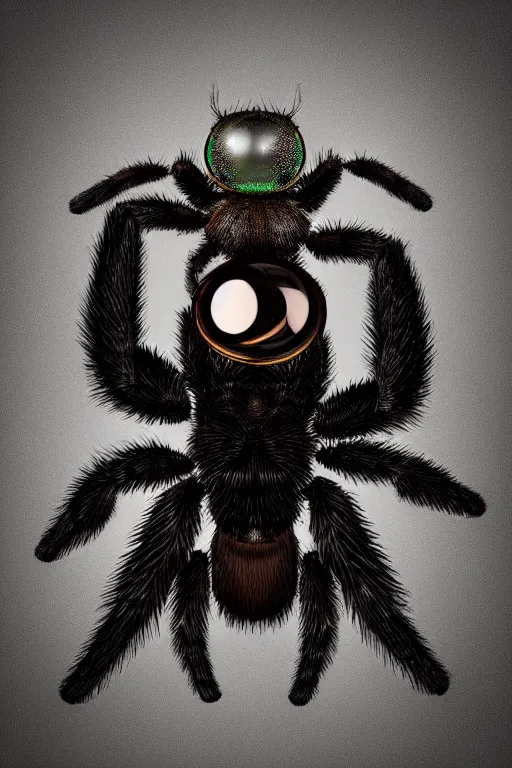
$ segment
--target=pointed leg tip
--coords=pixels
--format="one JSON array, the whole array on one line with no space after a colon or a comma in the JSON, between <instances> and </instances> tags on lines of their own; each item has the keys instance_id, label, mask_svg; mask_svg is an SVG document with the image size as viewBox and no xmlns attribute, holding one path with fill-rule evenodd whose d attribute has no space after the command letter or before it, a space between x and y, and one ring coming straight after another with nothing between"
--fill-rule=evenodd
<instances>
[{"instance_id":1,"label":"pointed leg tip","mask_svg":"<svg viewBox=\"0 0 512 768\"><path fill-rule=\"evenodd\" d=\"M487 507L486 503L480 494L470 489L466 489L459 501L458 506L456 511L457 513L466 517L475 518L481 517L485 512Z\"/></svg>"},{"instance_id":2,"label":"pointed leg tip","mask_svg":"<svg viewBox=\"0 0 512 768\"><path fill-rule=\"evenodd\" d=\"M289 701L295 706L304 706L309 703L313 696L313 692L307 688L299 688L297 689L293 688L290 693L288 697Z\"/></svg>"},{"instance_id":3,"label":"pointed leg tip","mask_svg":"<svg viewBox=\"0 0 512 768\"><path fill-rule=\"evenodd\" d=\"M84 213L85 212L82 207L80 200L73 198L69 203L69 210L72 214L79 215Z\"/></svg>"},{"instance_id":4,"label":"pointed leg tip","mask_svg":"<svg viewBox=\"0 0 512 768\"><path fill-rule=\"evenodd\" d=\"M91 688L90 684L84 686L84 684L72 674L63 680L60 686L59 691L60 696L63 701L69 704L78 704L88 702L98 691L98 689Z\"/></svg>"},{"instance_id":5,"label":"pointed leg tip","mask_svg":"<svg viewBox=\"0 0 512 768\"><path fill-rule=\"evenodd\" d=\"M36 547L34 553L36 558L42 562L51 562L56 559L56 555L41 541Z\"/></svg>"},{"instance_id":6,"label":"pointed leg tip","mask_svg":"<svg viewBox=\"0 0 512 768\"><path fill-rule=\"evenodd\" d=\"M67 685L62 685L59 691L61 699L66 703L71 705L75 704L82 703L83 700Z\"/></svg>"},{"instance_id":7,"label":"pointed leg tip","mask_svg":"<svg viewBox=\"0 0 512 768\"><path fill-rule=\"evenodd\" d=\"M485 513L486 509L486 503L483 498L479 494L475 493L473 497L470 509L471 516L476 517L481 517Z\"/></svg>"},{"instance_id":8,"label":"pointed leg tip","mask_svg":"<svg viewBox=\"0 0 512 768\"><path fill-rule=\"evenodd\" d=\"M61 693L60 696L62 700L66 703L70 705L73 705L81 703L79 700L73 698Z\"/></svg>"},{"instance_id":9,"label":"pointed leg tip","mask_svg":"<svg viewBox=\"0 0 512 768\"><path fill-rule=\"evenodd\" d=\"M437 676L437 679L432 683L429 686L428 692L434 695L441 696L445 694L448 690L450 686L450 678L449 674L442 667Z\"/></svg>"},{"instance_id":10,"label":"pointed leg tip","mask_svg":"<svg viewBox=\"0 0 512 768\"><path fill-rule=\"evenodd\" d=\"M71 705L88 703L86 702L90 701L95 696L91 693L85 694L73 690L66 687L67 688L61 688L59 692L62 700L66 703Z\"/></svg>"},{"instance_id":11,"label":"pointed leg tip","mask_svg":"<svg viewBox=\"0 0 512 768\"><path fill-rule=\"evenodd\" d=\"M215 684L211 686L204 686L200 689L198 691L200 698L206 703L213 703L217 701L221 698L222 694L220 690Z\"/></svg>"},{"instance_id":12,"label":"pointed leg tip","mask_svg":"<svg viewBox=\"0 0 512 768\"><path fill-rule=\"evenodd\" d=\"M419 211L424 212L431 210L433 203L432 199L428 196L426 194L425 198L424 198L419 201L418 202L416 206Z\"/></svg>"},{"instance_id":13,"label":"pointed leg tip","mask_svg":"<svg viewBox=\"0 0 512 768\"><path fill-rule=\"evenodd\" d=\"M435 695L440 696L444 695L448 690L450 686L450 680L448 676L446 676L446 678L441 681L436 687L434 691Z\"/></svg>"}]
</instances>

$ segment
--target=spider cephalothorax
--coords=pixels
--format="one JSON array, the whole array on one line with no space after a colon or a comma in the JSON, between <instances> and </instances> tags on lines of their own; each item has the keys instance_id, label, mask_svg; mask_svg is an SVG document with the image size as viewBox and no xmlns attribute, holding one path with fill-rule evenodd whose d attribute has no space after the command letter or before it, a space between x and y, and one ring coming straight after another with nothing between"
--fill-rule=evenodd
<instances>
[{"instance_id":1,"label":"spider cephalothorax","mask_svg":"<svg viewBox=\"0 0 512 768\"><path fill-rule=\"evenodd\" d=\"M309 219L339 182L344 169L383 187L389 193L424 212L432 206L429 195L397 172L366 156L346 161L329 151L304 175L305 144L291 113L249 108L222 115L214 102L216 120L205 145L206 174L183 154L171 167L149 161L126 168L71 200L72 212L84 212L137 185L171 175L189 204L157 196L128 199L109 210L97 247L80 329L91 378L99 400L150 423L172 424L190 419L191 429L186 453L152 441L130 445L99 457L79 476L35 551L40 560L55 560L98 534L111 516L119 493L171 484L154 500L106 592L104 616L60 689L63 699L71 703L88 700L147 636L168 602L173 648L194 689L205 702L221 698L208 651L208 612L211 591L228 624L270 626L287 618L298 592L300 611L300 652L289 697L296 706L309 702L335 652L341 597L349 615L366 639L423 692L444 694L450 678L408 616L405 595L352 495L331 479L315 475L314 461L348 478L390 483L400 498L458 515L479 516L486 509L482 498L430 460L371 437L417 423L429 390L432 353L431 329L418 277L400 240L361 226L335 225L312 232ZM143 230L204 231L203 243L189 257L185 277L192 304L179 314L178 366L144 343L142 318ZM370 269L366 380L327 394L334 374L323 289L307 272L301 249L324 261L353 261ZM315 550L301 554L293 528L307 501ZM209 552L195 550L203 499L216 526ZM220 254L226 262L204 275L207 266Z\"/></svg>"},{"instance_id":2,"label":"spider cephalothorax","mask_svg":"<svg viewBox=\"0 0 512 768\"><path fill-rule=\"evenodd\" d=\"M256 255L262 251L267 256L294 257L298 243L304 243L309 232L309 222L307 216L292 200L276 195L269 199L251 198L237 194L231 194L217 206L205 226L205 233L211 243L223 251L228 251L232 257L240 257Z\"/></svg>"}]
</instances>

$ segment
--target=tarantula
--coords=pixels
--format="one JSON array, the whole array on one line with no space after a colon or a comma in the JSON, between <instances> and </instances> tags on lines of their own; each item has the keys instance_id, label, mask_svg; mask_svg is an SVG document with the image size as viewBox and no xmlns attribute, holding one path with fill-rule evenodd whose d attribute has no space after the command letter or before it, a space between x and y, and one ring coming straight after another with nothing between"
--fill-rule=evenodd
<instances>
[{"instance_id":1,"label":"tarantula","mask_svg":"<svg viewBox=\"0 0 512 768\"><path fill-rule=\"evenodd\" d=\"M113 514L117 494L171 484L152 503L106 589L103 616L59 690L66 703L84 702L106 685L110 677L149 635L168 601L173 649L195 692L207 703L221 698L207 647L210 589L226 622L236 626L273 626L288 617L298 590L300 610L300 650L288 699L297 706L309 702L335 653L341 598L364 638L421 691L441 695L449 688L449 675L409 618L405 594L353 496L330 478L313 475L313 461L350 479L390 483L401 499L461 516L480 516L486 508L482 498L429 459L372 437L418 423L430 387L433 346L424 295L415 270L400 239L362 226L335 225L312 231L310 218L340 181L343 170L364 178L420 211L431 209L431 196L402 175L366 155L346 160L329 150L304 174L305 147L292 111L249 107L221 113L214 97L215 122L205 146L206 174L183 153L171 167L150 160L127 167L72 199L70 211L81 214L138 185L171 175L188 203L157 196L131 198L112 207L95 248L92 273L82 309L81 336L94 391L101 402L149 423L173 424L191 419L191 430L186 453L147 439L99 456L79 475L35 550L39 560L54 561L99 534ZM366 379L331 393L333 359L331 339L324 331L326 311L323 291L306 270L299 254L303 248L321 261L354 262L370 269ZM142 292L145 256L142 233L154 229L204 233L204 239L186 263L186 285L193 304L179 313L178 366L144 343ZM314 550L301 554L293 528L307 499ZM209 553L193 548L200 528L203 499L216 526ZM226 261L200 277L218 254Z\"/></svg>"}]
</instances>

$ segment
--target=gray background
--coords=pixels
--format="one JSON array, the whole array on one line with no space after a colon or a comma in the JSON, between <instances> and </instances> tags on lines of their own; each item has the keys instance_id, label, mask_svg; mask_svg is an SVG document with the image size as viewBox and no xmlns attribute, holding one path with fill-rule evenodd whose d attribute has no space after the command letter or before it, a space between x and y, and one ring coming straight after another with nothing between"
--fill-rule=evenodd
<instances>
[{"instance_id":1,"label":"gray background","mask_svg":"<svg viewBox=\"0 0 512 768\"><path fill-rule=\"evenodd\" d=\"M2 578L2 768L76 768L189 766L381 768L503 766L510 761L510 411L508 407L510 330L510 166L506 140L511 120L507 67L510 20L505 3L448 3L198 2L186 3L124 3L107 9L101 4L4 4L4 91L2 299L3 499L1 536ZM209 706L193 696L170 650L166 624L98 699L72 708L58 698L58 685L95 621L103 587L150 495L139 494L120 500L116 517L96 542L55 564L38 563L32 551L72 477L94 452L137 435L156 435L176 447L184 446L188 426L147 428L96 406L88 393L76 323L90 265L90 249L105 211L74 218L66 208L71 196L128 162L148 156L172 160L181 148L200 153L213 120L208 103L212 82L219 84L221 107L261 95L282 106L291 105L296 84L302 83L303 105L297 117L311 159L324 146L348 156L365 150L404 172L434 195L435 207L427 214L418 213L365 182L347 176L317 219L359 220L404 236L423 281L436 332L435 385L425 423L396 440L430 456L485 495L489 513L479 520L457 519L399 502L388 488L359 485L359 499L410 594L415 620L454 676L445 698L422 696L382 663L344 618L337 656L313 704L296 709L286 699L296 654L297 616L276 632L245 634L226 628L213 608L211 651L224 698ZM368 273L361 267L321 265L309 257L310 270L328 290L328 325L334 336L339 386L363 375L361 335ZM184 259L199 238L168 233L149 236L148 337L172 358L177 309L187 301L183 287ZM169 181L157 189L177 195Z\"/></svg>"}]
</instances>

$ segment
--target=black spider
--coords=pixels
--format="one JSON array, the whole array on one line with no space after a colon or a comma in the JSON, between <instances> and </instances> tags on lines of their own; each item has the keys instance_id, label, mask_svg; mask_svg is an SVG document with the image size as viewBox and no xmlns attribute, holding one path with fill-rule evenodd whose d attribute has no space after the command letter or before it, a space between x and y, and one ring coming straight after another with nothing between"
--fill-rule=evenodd
<instances>
[{"instance_id":1,"label":"black spider","mask_svg":"<svg viewBox=\"0 0 512 768\"><path fill-rule=\"evenodd\" d=\"M149 161L127 167L71 200L71 211L81 214L133 187L171 174L189 204L160 197L141 197L117 204L107 215L103 233L96 244L92 275L83 307L82 341L96 394L102 402L145 421L172 424L190 419L192 427L186 454L152 441L131 445L97 458L77 479L36 549L37 558L49 562L96 537L113 514L117 494L174 483L158 496L140 524L105 595L104 614L59 691L65 702L84 702L107 683L111 675L149 634L168 600L173 648L194 689L205 702L221 698L207 647L210 584L220 610L229 624L268 626L287 618L298 588L300 603L300 652L289 697L293 704L305 705L317 691L319 680L335 653L339 615L339 588L349 616L369 642L420 691L444 694L450 678L408 616L404 592L352 495L331 479L313 475L314 460L348 478L391 483L400 498L458 515L479 516L485 511L484 500L430 460L370 437L417 423L429 389L433 350L426 306L418 278L400 240L361 226L331 226L312 232L309 219L339 182L344 169L383 187L387 192L425 212L433 205L429 195L401 175L372 158L345 160L329 151L303 176L304 143L291 113L257 107L221 114L214 100L215 123L205 146L205 162L209 178L184 154L171 167ZM299 252L304 247L321 261L352 261L370 267L367 354L369 378L327 395L332 378L332 346L324 331L325 305L322 291L300 263ZM186 284L194 302L179 315L179 368L144 343L142 296L144 253L141 230L205 231L203 242L187 261ZM293 530L304 500L309 501L310 529L317 549L301 556ZM194 550L203 498L216 525L210 553ZM219 253L229 260L199 281L200 274Z\"/></svg>"}]
</instances>

